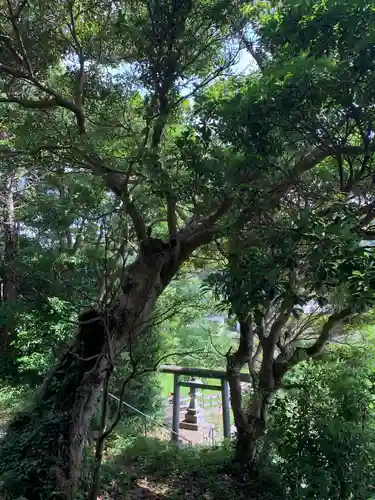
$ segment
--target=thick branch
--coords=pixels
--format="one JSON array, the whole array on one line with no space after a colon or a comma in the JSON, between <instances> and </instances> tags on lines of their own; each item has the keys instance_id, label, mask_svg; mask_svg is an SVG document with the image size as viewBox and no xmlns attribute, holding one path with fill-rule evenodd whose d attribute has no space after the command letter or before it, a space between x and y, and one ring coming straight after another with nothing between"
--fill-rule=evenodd
<instances>
[{"instance_id":1,"label":"thick branch","mask_svg":"<svg viewBox=\"0 0 375 500\"><path fill-rule=\"evenodd\" d=\"M60 151L67 148L64 146L56 146L44 145L32 150L22 150L5 147L1 146L0 149L0 156L3 156L5 158L9 158L19 156L35 156L39 154L43 151Z\"/></svg>"},{"instance_id":2,"label":"thick branch","mask_svg":"<svg viewBox=\"0 0 375 500\"><path fill-rule=\"evenodd\" d=\"M168 195L167 200L167 215L168 227L169 235L170 239L176 239L177 235L177 223L176 202L172 195Z\"/></svg>"},{"instance_id":3,"label":"thick branch","mask_svg":"<svg viewBox=\"0 0 375 500\"><path fill-rule=\"evenodd\" d=\"M341 148L331 146L312 148L308 151L297 161L286 179L275 186L266 194L264 198L268 205L268 208L272 208L280 199L295 183L301 175L313 168L331 155L335 156L340 153L346 155L359 155L364 153L363 147L357 146L344 146ZM210 243L219 229L218 221L226 214L230 211L234 201L232 197L228 195L222 202L214 213L208 217L198 222L197 226L193 227L188 226L180 232L180 236L185 242L190 251L202 245ZM235 228L239 230L248 222L257 217L264 211L264 206L260 203L251 205L242 211L236 219ZM375 143L373 143L369 149L375 151Z\"/></svg>"},{"instance_id":4,"label":"thick branch","mask_svg":"<svg viewBox=\"0 0 375 500\"><path fill-rule=\"evenodd\" d=\"M270 333L267 338L274 345L275 345L280 336L283 327L285 326L289 319L294 305L287 297L283 302L280 308L280 312L278 316L273 323L270 330Z\"/></svg>"},{"instance_id":5,"label":"thick branch","mask_svg":"<svg viewBox=\"0 0 375 500\"><path fill-rule=\"evenodd\" d=\"M259 69L263 71L265 60L265 55L259 49L259 51L254 48L254 44L247 39L245 34L244 34L242 30L239 34L240 39L244 46L256 63Z\"/></svg>"},{"instance_id":6,"label":"thick branch","mask_svg":"<svg viewBox=\"0 0 375 500\"><path fill-rule=\"evenodd\" d=\"M233 203L233 198L228 196L221 202L216 211L209 216L198 221L196 225L192 226L188 225L179 232L179 237L185 241L186 246L190 251L202 245L210 243L213 239L218 229L216 225L224 215L228 213Z\"/></svg>"},{"instance_id":7,"label":"thick branch","mask_svg":"<svg viewBox=\"0 0 375 500\"><path fill-rule=\"evenodd\" d=\"M365 226L370 226L371 228L371 223L374 221L375 217L375 202L373 202L359 209L359 211L360 215L364 215L362 219L359 221L358 226L359 231L362 236L363 233L364 238L362 239L369 239L369 238L365 236L369 234L371 235L371 230L362 229L367 227Z\"/></svg>"},{"instance_id":8,"label":"thick branch","mask_svg":"<svg viewBox=\"0 0 375 500\"><path fill-rule=\"evenodd\" d=\"M375 240L375 231L363 231L359 233L362 240L371 241Z\"/></svg>"},{"instance_id":9,"label":"thick branch","mask_svg":"<svg viewBox=\"0 0 375 500\"><path fill-rule=\"evenodd\" d=\"M262 347L260 342L259 341L255 351L255 352L250 358L248 361L248 367L250 375L252 379L252 384L254 388L256 387L257 379L257 371L255 367L255 364L259 361L261 353L262 353Z\"/></svg>"},{"instance_id":10,"label":"thick branch","mask_svg":"<svg viewBox=\"0 0 375 500\"><path fill-rule=\"evenodd\" d=\"M43 84L37 79L33 76L13 68L0 62L0 74L5 74L19 79L24 80L34 85L38 89L55 98L56 102L56 105L66 109L73 112L76 118L79 133L82 135L85 133L85 129L84 116L81 110L77 106L76 104L64 98L52 89L49 87ZM18 104L23 105L23 101L21 99Z\"/></svg>"},{"instance_id":11,"label":"thick branch","mask_svg":"<svg viewBox=\"0 0 375 500\"><path fill-rule=\"evenodd\" d=\"M189 219L188 215L184 212L184 210L177 205L176 205L175 209L177 214L184 223L187 224L189 220Z\"/></svg>"},{"instance_id":12,"label":"thick branch","mask_svg":"<svg viewBox=\"0 0 375 500\"><path fill-rule=\"evenodd\" d=\"M22 10L25 6L27 2L21 2L17 9L13 12L12 6L10 0L7 0L9 14L9 18L11 22L13 29L15 35L21 52L23 65L24 65L29 75L33 77L33 71L21 36L17 22L20 14Z\"/></svg>"},{"instance_id":13,"label":"thick branch","mask_svg":"<svg viewBox=\"0 0 375 500\"><path fill-rule=\"evenodd\" d=\"M74 11L74 0L69 1L70 18L70 22L69 29L74 42L75 48L79 63L79 70L77 74L76 80L75 99L75 103L77 107L80 111L83 117L83 106L84 84L85 59L82 46L77 36L75 24Z\"/></svg>"},{"instance_id":14,"label":"thick branch","mask_svg":"<svg viewBox=\"0 0 375 500\"><path fill-rule=\"evenodd\" d=\"M362 154L366 154L367 149L373 153L375 150L375 142L373 142L365 148L361 146L350 146L346 145L341 147L334 146L326 147L318 147L314 148L304 155L294 168L294 172L298 175L310 169L315 166L326 158L330 156L338 157L336 155L354 156L358 156Z\"/></svg>"},{"instance_id":15,"label":"thick branch","mask_svg":"<svg viewBox=\"0 0 375 500\"><path fill-rule=\"evenodd\" d=\"M48 98L40 100L36 100L20 99L12 96L7 98L0 98L0 103L14 103L18 104L27 109L37 109L44 110L52 108L56 106L57 102L55 98Z\"/></svg>"},{"instance_id":16,"label":"thick branch","mask_svg":"<svg viewBox=\"0 0 375 500\"><path fill-rule=\"evenodd\" d=\"M115 170L107 166L101 158L97 155L93 153L86 153L82 151L77 148L74 148L77 153L83 158L85 162L85 166L91 170L96 174L101 176L105 182L108 188L112 190L115 194L121 198L124 196L124 192L126 188L126 181L125 174L120 171Z\"/></svg>"},{"instance_id":17,"label":"thick branch","mask_svg":"<svg viewBox=\"0 0 375 500\"><path fill-rule=\"evenodd\" d=\"M231 405L237 430L246 429L246 421L242 401L242 392L240 378L241 370L245 364L249 362L251 359L253 348L253 337L252 318L250 317L246 319L240 320L240 341L238 349L235 353L231 354L229 350L227 356L227 377L230 388L231 400Z\"/></svg>"},{"instance_id":18,"label":"thick branch","mask_svg":"<svg viewBox=\"0 0 375 500\"><path fill-rule=\"evenodd\" d=\"M130 198L128 194L124 201L126 211L132 220L137 237L140 242L146 243L148 240L145 222L141 214L138 210L134 202Z\"/></svg>"},{"instance_id":19,"label":"thick branch","mask_svg":"<svg viewBox=\"0 0 375 500\"><path fill-rule=\"evenodd\" d=\"M347 307L339 312L332 314L324 325L320 334L318 338L314 344L306 349L307 356L313 357L320 354L326 344L329 340L331 332L333 328L337 323L351 315L352 311L350 307Z\"/></svg>"},{"instance_id":20,"label":"thick branch","mask_svg":"<svg viewBox=\"0 0 375 500\"><path fill-rule=\"evenodd\" d=\"M23 10L27 4L28 2L28 0L21 0L17 6L14 12L14 15L17 19L20 16Z\"/></svg>"},{"instance_id":21,"label":"thick branch","mask_svg":"<svg viewBox=\"0 0 375 500\"><path fill-rule=\"evenodd\" d=\"M312 148L307 152L297 161L287 177L287 178L272 188L269 192L265 194L264 198L267 203L268 207L273 207L288 190L295 184L299 177L316 166L324 160L333 155L335 158L337 154L341 154L353 156L364 154L364 148L359 146L343 146L341 149L333 146L327 146L323 147L316 147ZM239 229L247 222L260 215L266 208L259 202L257 205L251 205L242 211L237 221L236 227ZM371 146L371 150L375 152L375 141Z\"/></svg>"},{"instance_id":22,"label":"thick branch","mask_svg":"<svg viewBox=\"0 0 375 500\"><path fill-rule=\"evenodd\" d=\"M255 314L256 332L259 340L259 344L262 345L262 344L265 340L266 336L265 335L265 331L264 318L263 314L258 311Z\"/></svg>"}]
</instances>

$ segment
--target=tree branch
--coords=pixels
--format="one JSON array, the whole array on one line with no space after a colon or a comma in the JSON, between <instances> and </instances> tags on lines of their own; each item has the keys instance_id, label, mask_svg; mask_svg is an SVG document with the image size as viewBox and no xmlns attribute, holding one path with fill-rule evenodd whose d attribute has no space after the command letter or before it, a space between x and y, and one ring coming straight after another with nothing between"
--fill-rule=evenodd
<instances>
[{"instance_id":1,"label":"tree branch","mask_svg":"<svg viewBox=\"0 0 375 500\"><path fill-rule=\"evenodd\" d=\"M272 188L264 197L267 202L273 206L295 183L302 174L310 170L330 156L336 157L337 154L351 155L353 156L365 153L363 147L357 146L345 146L338 148L332 145L328 145L324 147L314 147L304 153L291 170L288 176L281 182ZM227 196L222 202L214 213L202 220L192 227L188 225L180 231L179 236L184 243L186 252L190 252L199 246L210 243L214 237L219 228L217 222L226 214L230 211L234 201L232 196ZM236 219L234 224L235 228L239 230L248 222L254 218L259 216L264 210L264 206L259 203L257 205L253 204L243 210ZM375 141L368 150L375 151Z\"/></svg>"},{"instance_id":2,"label":"tree branch","mask_svg":"<svg viewBox=\"0 0 375 500\"><path fill-rule=\"evenodd\" d=\"M56 102L56 105L66 109L73 112L76 118L77 125L80 136L81 135L85 134L85 126L84 117L82 111L78 108L76 104L61 96L55 91L49 87L43 84L35 77L4 64L0 62L0 74L6 74L25 81L32 84L37 88L47 94L55 98ZM18 104L23 105L23 101L21 99Z\"/></svg>"},{"instance_id":3,"label":"tree branch","mask_svg":"<svg viewBox=\"0 0 375 500\"><path fill-rule=\"evenodd\" d=\"M103 178L108 188L112 190L115 194L121 198L124 196L124 191L126 187L125 172L118 171L107 166L101 158L97 155L93 153L88 153L84 152L77 148L73 147L73 149L85 160L84 166Z\"/></svg>"},{"instance_id":4,"label":"tree branch","mask_svg":"<svg viewBox=\"0 0 375 500\"><path fill-rule=\"evenodd\" d=\"M139 242L147 243L148 240L145 222L141 214L136 206L134 201L130 197L128 193L125 197L124 202L125 208L134 225L134 229L137 236Z\"/></svg>"},{"instance_id":5,"label":"tree branch","mask_svg":"<svg viewBox=\"0 0 375 500\"><path fill-rule=\"evenodd\" d=\"M247 39L242 29L239 33L239 36L240 40L244 46L256 63L258 67L261 71L264 69L265 58L261 51L258 51L254 49L254 44Z\"/></svg>"},{"instance_id":6,"label":"tree branch","mask_svg":"<svg viewBox=\"0 0 375 500\"><path fill-rule=\"evenodd\" d=\"M82 46L77 36L75 24L74 11L73 13L74 5L74 0L70 0L69 5L70 21L69 28L70 32L75 45L76 55L77 53L79 64L79 70L77 74L76 82L75 103L82 115L82 117L84 116L83 111L84 85L85 59Z\"/></svg>"},{"instance_id":7,"label":"tree branch","mask_svg":"<svg viewBox=\"0 0 375 500\"><path fill-rule=\"evenodd\" d=\"M226 356L227 360L227 366L226 370L228 382L230 387L231 405L237 430L242 430L246 428L246 418L243 409L242 392L240 378L241 368L252 359L254 334L251 315L247 318L238 318L240 323L240 340L238 350L232 354L230 349ZM253 377L253 384L255 383L255 379Z\"/></svg>"},{"instance_id":8,"label":"tree branch","mask_svg":"<svg viewBox=\"0 0 375 500\"><path fill-rule=\"evenodd\" d=\"M56 106L57 102L55 98L48 98L40 100L35 100L21 99L11 96L7 98L0 98L0 103L14 103L18 104L27 109L37 109L44 110L52 108Z\"/></svg>"},{"instance_id":9,"label":"tree branch","mask_svg":"<svg viewBox=\"0 0 375 500\"><path fill-rule=\"evenodd\" d=\"M280 312L278 316L273 323L271 327L270 332L266 340L270 342L275 345L280 335L282 328L285 326L289 319L294 305L288 296L283 302L280 307Z\"/></svg>"},{"instance_id":10,"label":"tree branch","mask_svg":"<svg viewBox=\"0 0 375 500\"><path fill-rule=\"evenodd\" d=\"M330 156L334 156L335 157L339 154L349 156L357 156L362 154L366 154L366 150L361 146L350 146L346 145L341 147L330 145L323 147L317 147L313 148L304 155L296 164L293 170L294 175L300 175L318 164L325 159ZM375 142L373 142L368 148L371 152L375 152Z\"/></svg>"},{"instance_id":11,"label":"tree branch","mask_svg":"<svg viewBox=\"0 0 375 500\"><path fill-rule=\"evenodd\" d=\"M375 231L363 231L359 233L362 240L370 241L375 240Z\"/></svg>"},{"instance_id":12,"label":"tree branch","mask_svg":"<svg viewBox=\"0 0 375 500\"><path fill-rule=\"evenodd\" d=\"M33 156L37 155L43 151L60 151L67 148L64 146L58 146L45 145L38 147L33 150L25 151L27 150L21 150L0 146L0 156L7 158L19 156Z\"/></svg>"},{"instance_id":13,"label":"tree branch","mask_svg":"<svg viewBox=\"0 0 375 500\"><path fill-rule=\"evenodd\" d=\"M357 156L365 152L362 146L344 146L340 148L332 145L328 145L324 147L314 147L307 151L294 165L286 179L275 186L266 194L264 198L268 203L274 205L296 182L300 176L313 168L327 158L331 156L335 157L339 154ZM264 207L260 203L257 205L252 205L243 210L237 220L236 226L240 229L245 224L264 211ZM369 149L373 152L375 151L375 140Z\"/></svg>"},{"instance_id":14,"label":"tree branch","mask_svg":"<svg viewBox=\"0 0 375 500\"><path fill-rule=\"evenodd\" d=\"M177 214L184 223L187 224L189 219L188 215L184 212L184 210L177 205L176 205L175 209Z\"/></svg>"},{"instance_id":15,"label":"tree branch","mask_svg":"<svg viewBox=\"0 0 375 500\"><path fill-rule=\"evenodd\" d=\"M217 229L215 226L218 221L227 213L228 213L234 201L232 197L227 196L220 204L215 212L210 215L209 216L198 221L196 225L192 226L188 225L179 232L179 236L185 243L186 247L189 251L201 245L206 244L211 242Z\"/></svg>"},{"instance_id":16,"label":"tree branch","mask_svg":"<svg viewBox=\"0 0 375 500\"><path fill-rule=\"evenodd\" d=\"M256 327L256 332L259 340L259 344L262 345L265 340L266 337L265 332L264 322L264 318L263 314L258 311L257 311L254 316Z\"/></svg>"},{"instance_id":17,"label":"tree branch","mask_svg":"<svg viewBox=\"0 0 375 500\"><path fill-rule=\"evenodd\" d=\"M29 0L21 0L18 5L14 13L15 17L18 18L21 14L26 5L27 5L28 1Z\"/></svg>"},{"instance_id":18,"label":"tree branch","mask_svg":"<svg viewBox=\"0 0 375 500\"><path fill-rule=\"evenodd\" d=\"M167 195L167 218L169 234L170 239L176 239L177 237L177 226L176 201L173 196L173 195L168 194L170 195Z\"/></svg>"},{"instance_id":19,"label":"tree branch","mask_svg":"<svg viewBox=\"0 0 375 500\"><path fill-rule=\"evenodd\" d=\"M342 320L346 318L352 314L352 310L349 306L339 312L332 314L324 325L321 332L319 336L313 345L305 349L306 354L311 357L313 357L320 354L329 339L331 331L336 324Z\"/></svg>"},{"instance_id":20,"label":"tree branch","mask_svg":"<svg viewBox=\"0 0 375 500\"><path fill-rule=\"evenodd\" d=\"M23 9L27 5L27 0L25 0L18 5L17 9L13 12L10 0L7 0L9 14L14 33L15 33L17 40L22 56L22 61L29 75L32 77L34 76L31 64L29 60L18 26L17 22L20 15Z\"/></svg>"}]
</instances>

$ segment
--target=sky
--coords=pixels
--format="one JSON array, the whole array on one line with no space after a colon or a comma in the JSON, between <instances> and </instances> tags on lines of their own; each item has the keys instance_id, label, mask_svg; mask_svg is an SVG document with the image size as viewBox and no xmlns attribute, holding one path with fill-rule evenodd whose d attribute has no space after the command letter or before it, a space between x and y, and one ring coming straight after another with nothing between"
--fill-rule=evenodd
<instances>
[{"instance_id":1,"label":"sky","mask_svg":"<svg viewBox=\"0 0 375 500\"><path fill-rule=\"evenodd\" d=\"M236 64L231 67L235 74L242 75L248 74L251 68L254 67L255 63L254 59L251 56L246 49L242 49L239 53L238 60ZM108 68L109 73L113 75L120 75L123 73L131 74L136 71L131 64L122 64L116 68ZM186 93L188 93L190 89L185 89ZM72 64L78 64L75 60Z\"/></svg>"},{"instance_id":2,"label":"sky","mask_svg":"<svg viewBox=\"0 0 375 500\"><path fill-rule=\"evenodd\" d=\"M254 61L250 54L244 49L242 49L239 55L239 59L236 65L235 64L233 68L235 72L235 73L242 74L247 74L252 66L254 66Z\"/></svg>"}]
</instances>

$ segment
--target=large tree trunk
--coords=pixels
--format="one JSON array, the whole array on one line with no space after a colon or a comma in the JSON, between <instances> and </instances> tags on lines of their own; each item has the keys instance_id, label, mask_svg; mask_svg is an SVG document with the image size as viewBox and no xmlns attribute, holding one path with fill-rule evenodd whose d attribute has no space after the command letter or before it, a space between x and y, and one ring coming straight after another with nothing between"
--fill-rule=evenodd
<instances>
[{"instance_id":1,"label":"large tree trunk","mask_svg":"<svg viewBox=\"0 0 375 500\"><path fill-rule=\"evenodd\" d=\"M242 467L254 464L256 457L258 440L264 435L266 426L266 411L272 395L277 389L282 377L282 373L276 376L274 355L278 333L286 320L285 316L280 316L274 323L268 336L264 337L263 327L259 322L257 332L260 342L262 357L259 372L256 376L254 364L257 353L253 356L254 334L250 316L246 321L240 321L240 341L238 350L234 354L227 355L227 375L231 392L231 404L237 432L235 451L235 462ZM240 371L247 362L253 383L251 400L248 407L244 409L240 380Z\"/></svg>"},{"instance_id":2,"label":"large tree trunk","mask_svg":"<svg viewBox=\"0 0 375 500\"><path fill-rule=\"evenodd\" d=\"M239 321L240 325L240 339L239 346L236 352L227 354L227 378L230 386L231 404L237 435L235 449L235 462L243 465L247 464L251 461L253 454L253 444L256 431L256 420L249 421L246 410L243 406L243 401L240 374L243 367L247 364L252 372L252 363L254 334L252 324L252 318L248 317ZM253 385L252 389L254 390L255 379L253 379Z\"/></svg>"},{"instance_id":3,"label":"large tree trunk","mask_svg":"<svg viewBox=\"0 0 375 500\"><path fill-rule=\"evenodd\" d=\"M7 352L10 346L14 325L14 308L17 297L17 287L15 259L18 251L18 231L17 224L15 220L14 193L14 189L15 175L8 175L6 179L2 190L3 212L3 216L2 225L4 238L3 275L1 281L1 299L6 309L6 323L2 324L0 330L0 349L2 353Z\"/></svg>"},{"instance_id":4,"label":"large tree trunk","mask_svg":"<svg viewBox=\"0 0 375 500\"><path fill-rule=\"evenodd\" d=\"M257 388L253 395L249 408L246 412L245 421L245 426L239 429L238 430L235 451L235 458L237 462L243 465L252 465L256 457L257 448L257 444L260 438L264 435L265 429L265 420L268 403L270 399L270 392Z\"/></svg>"},{"instance_id":5,"label":"large tree trunk","mask_svg":"<svg viewBox=\"0 0 375 500\"><path fill-rule=\"evenodd\" d=\"M54 499L64 500L72 498L80 476L82 454L90 420L107 372L111 367L111 357L115 359L148 326L156 300L173 276L184 257L176 258L176 252L165 246L153 249L130 266L123 284L123 293L116 304L106 313L108 328L104 327L103 316L99 318L96 311L90 311L82 315L80 328L69 350L63 356L43 383L34 405L16 417L9 427L8 432L1 445L0 454L0 483L4 481L6 493L13 499L21 495L29 500Z\"/></svg>"},{"instance_id":6,"label":"large tree trunk","mask_svg":"<svg viewBox=\"0 0 375 500\"><path fill-rule=\"evenodd\" d=\"M280 388L283 376L292 364L284 362L283 356L274 357L274 344L267 338L263 340L262 358L259 373L253 388L253 392L249 406L243 410L243 417L244 425L242 427L237 427L236 461L244 465L249 465L254 464L257 455L259 439L265 435L267 410L272 397L277 391Z\"/></svg>"},{"instance_id":7,"label":"large tree trunk","mask_svg":"<svg viewBox=\"0 0 375 500\"><path fill-rule=\"evenodd\" d=\"M247 408L241 408L240 415L235 421L237 432L237 436L235 448L235 461L242 466L252 466L256 460L257 450L257 445L260 438L264 435L266 427L266 413L268 405L272 395L276 390L275 381L273 375L273 359L268 359L263 350L263 356L258 377L253 385L251 399ZM242 388L238 382L236 390L237 394ZM232 400L232 408L235 401L239 399L238 394ZM231 384L231 389L233 394L233 384ZM236 413L239 413L237 408Z\"/></svg>"},{"instance_id":8,"label":"large tree trunk","mask_svg":"<svg viewBox=\"0 0 375 500\"><path fill-rule=\"evenodd\" d=\"M236 451L236 459L243 464L252 463L255 461L258 441L264 435L266 426L266 413L269 402L272 396L277 390L281 382L282 377L285 372L285 364L280 360L275 358L275 352L276 346L280 338L281 331L287 322L290 316L293 304L286 297L283 301L280 307L279 313L270 328L268 335L265 334L264 315L259 313L255 315L255 319L257 326L257 332L262 352L262 358L258 376L252 379L256 379L253 388L253 392L250 404L245 413L245 425L244 429L239 431L238 435ZM252 369L254 372L254 365Z\"/></svg>"}]
</instances>

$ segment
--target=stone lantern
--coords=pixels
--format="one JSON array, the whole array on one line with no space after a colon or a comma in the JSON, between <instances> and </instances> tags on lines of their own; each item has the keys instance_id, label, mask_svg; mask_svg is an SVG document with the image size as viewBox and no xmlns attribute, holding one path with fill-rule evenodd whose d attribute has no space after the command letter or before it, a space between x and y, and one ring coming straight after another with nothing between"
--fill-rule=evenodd
<instances>
[{"instance_id":1,"label":"stone lantern","mask_svg":"<svg viewBox=\"0 0 375 500\"><path fill-rule=\"evenodd\" d=\"M190 400L189 406L186 412L184 420L180 423L179 427L186 430L199 431L199 426L203 419L199 406L198 397L200 394L196 385L202 384L202 380L196 380L192 379L195 385L191 387L189 392Z\"/></svg>"}]
</instances>

